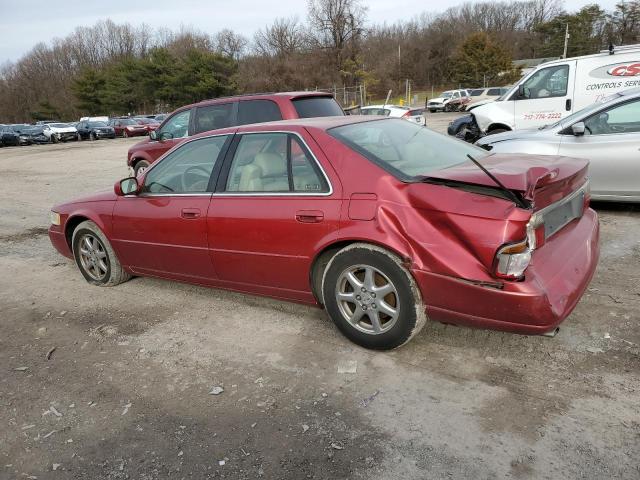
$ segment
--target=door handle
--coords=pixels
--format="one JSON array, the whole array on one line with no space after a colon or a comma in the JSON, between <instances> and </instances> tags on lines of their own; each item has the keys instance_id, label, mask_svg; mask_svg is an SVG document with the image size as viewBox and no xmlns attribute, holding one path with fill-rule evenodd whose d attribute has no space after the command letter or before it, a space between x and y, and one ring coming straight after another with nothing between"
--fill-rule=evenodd
<instances>
[{"instance_id":1,"label":"door handle","mask_svg":"<svg viewBox=\"0 0 640 480\"><path fill-rule=\"evenodd\" d=\"M322 211L312 210L304 210L296 212L295 216L296 220L301 223L317 223L322 222L324 218L324 214Z\"/></svg>"},{"instance_id":2,"label":"door handle","mask_svg":"<svg viewBox=\"0 0 640 480\"><path fill-rule=\"evenodd\" d=\"M200 209L194 208L184 208L181 210L181 214L182 218L188 219L192 219L200 217L201 213Z\"/></svg>"},{"instance_id":3,"label":"door handle","mask_svg":"<svg viewBox=\"0 0 640 480\"><path fill-rule=\"evenodd\" d=\"M571 109L572 103L571 99L567 99L565 105L566 111L570 111Z\"/></svg>"}]
</instances>

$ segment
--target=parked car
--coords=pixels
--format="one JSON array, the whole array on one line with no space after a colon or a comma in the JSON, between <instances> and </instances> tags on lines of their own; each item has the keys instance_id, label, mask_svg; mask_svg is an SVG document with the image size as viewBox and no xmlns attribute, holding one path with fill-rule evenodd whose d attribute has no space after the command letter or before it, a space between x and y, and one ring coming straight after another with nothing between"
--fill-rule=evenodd
<instances>
[{"instance_id":1,"label":"parked car","mask_svg":"<svg viewBox=\"0 0 640 480\"><path fill-rule=\"evenodd\" d=\"M101 121L81 121L76 128L77 128L77 136L78 140L82 140L86 139L95 140L103 138L115 139L115 132L114 128Z\"/></svg>"},{"instance_id":2,"label":"parked car","mask_svg":"<svg viewBox=\"0 0 640 480\"><path fill-rule=\"evenodd\" d=\"M104 192L53 207L49 238L60 253L74 259L87 282L111 287L135 275L148 275L324 306L337 327L352 341L367 348L388 349L403 345L422 328L428 316L436 320L529 334L553 333L576 305L593 275L599 255L597 214L589 208L587 160L525 155L490 155L483 150L400 119L345 116L248 125L203 133L179 144L138 177L117 181L112 192Z\"/></svg>"},{"instance_id":3,"label":"parked car","mask_svg":"<svg viewBox=\"0 0 640 480\"><path fill-rule=\"evenodd\" d=\"M39 126L41 125L44 125L56 123L60 123L60 121L58 120L40 120L42 121L38 121L34 124Z\"/></svg>"},{"instance_id":4,"label":"parked car","mask_svg":"<svg viewBox=\"0 0 640 480\"><path fill-rule=\"evenodd\" d=\"M61 123L50 123L46 124L42 124L43 132L47 137L51 143L56 143L60 141L65 142L71 140L77 140L78 133L76 128L67 124Z\"/></svg>"},{"instance_id":5,"label":"parked car","mask_svg":"<svg viewBox=\"0 0 640 480\"><path fill-rule=\"evenodd\" d=\"M484 105L498 99L509 91L510 87L486 87L488 88L471 89L469 92L471 98L469 103L466 104L463 108L464 111L469 111L481 105Z\"/></svg>"},{"instance_id":6,"label":"parked car","mask_svg":"<svg viewBox=\"0 0 640 480\"><path fill-rule=\"evenodd\" d=\"M21 145L44 144L49 143L50 141L49 137L44 133L45 127L44 125L29 125L23 126L21 125L18 127L19 131L19 141Z\"/></svg>"},{"instance_id":7,"label":"parked car","mask_svg":"<svg viewBox=\"0 0 640 480\"><path fill-rule=\"evenodd\" d=\"M131 147L128 152L127 164L136 176L143 171L163 154L192 135L202 132L238 125L275 121L285 119L327 116L343 116L344 112L331 94L319 92L286 92L282 93L247 95L219 98L181 107L169 116L156 131L150 132L149 138Z\"/></svg>"},{"instance_id":8,"label":"parked car","mask_svg":"<svg viewBox=\"0 0 640 480\"><path fill-rule=\"evenodd\" d=\"M114 129L116 136L127 137L140 136L144 136L148 134L147 130L145 126L140 124L133 119L128 117L126 118L114 118L110 119L108 125Z\"/></svg>"},{"instance_id":9,"label":"parked car","mask_svg":"<svg viewBox=\"0 0 640 480\"><path fill-rule=\"evenodd\" d=\"M479 146L496 153L508 153L519 152L532 154L561 155L588 159L590 163L591 194L593 199L630 202L640 202L640 87L630 90L617 93L569 116L555 123L542 128L519 130L484 137L477 142Z\"/></svg>"},{"instance_id":10,"label":"parked car","mask_svg":"<svg viewBox=\"0 0 640 480\"><path fill-rule=\"evenodd\" d=\"M81 117L78 123L80 122L87 121L97 121L101 122L108 123L110 117L106 116L96 116L92 117L84 116L86 117Z\"/></svg>"},{"instance_id":11,"label":"parked car","mask_svg":"<svg viewBox=\"0 0 640 480\"><path fill-rule=\"evenodd\" d=\"M31 143L29 135L21 133L25 130L30 129L34 126L27 124L12 124L8 125L13 131L19 135L19 145L30 145Z\"/></svg>"},{"instance_id":12,"label":"parked car","mask_svg":"<svg viewBox=\"0 0 640 480\"><path fill-rule=\"evenodd\" d=\"M471 100L468 91L465 89L461 89L457 90L444 91L439 97L428 100L427 105L428 110L432 113L439 111L449 112L462 110Z\"/></svg>"},{"instance_id":13,"label":"parked car","mask_svg":"<svg viewBox=\"0 0 640 480\"><path fill-rule=\"evenodd\" d=\"M155 115L154 118L157 122L162 123L168 116L168 114L157 114L159 115Z\"/></svg>"},{"instance_id":14,"label":"parked car","mask_svg":"<svg viewBox=\"0 0 640 480\"><path fill-rule=\"evenodd\" d=\"M136 117L138 118L134 118L134 119L137 123L145 128L145 132L148 133L155 130L160 127L160 122L159 122L154 119L152 119L144 117Z\"/></svg>"},{"instance_id":15,"label":"parked car","mask_svg":"<svg viewBox=\"0 0 640 480\"><path fill-rule=\"evenodd\" d=\"M413 108L404 106L388 105L370 105L372 106L360 107L360 115L379 115L405 119L421 125L425 125L424 108Z\"/></svg>"},{"instance_id":16,"label":"parked car","mask_svg":"<svg viewBox=\"0 0 640 480\"><path fill-rule=\"evenodd\" d=\"M539 127L559 120L609 95L640 85L637 79L640 74L640 44L636 44L603 51L597 54L558 60L541 64L517 83L499 100L474 108L470 116L459 119L456 128L474 131L475 136L469 139L473 141L484 135L500 133L505 131Z\"/></svg>"},{"instance_id":17,"label":"parked car","mask_svg":"<svg viewBox=\"0 0 640 480\"><path fill-rule=\"evenodd\" d=\"M14 131L9 125L0 125L0 147L9 146L18 146L20 142L19 134Z\"/></svg>"}]
</instances>

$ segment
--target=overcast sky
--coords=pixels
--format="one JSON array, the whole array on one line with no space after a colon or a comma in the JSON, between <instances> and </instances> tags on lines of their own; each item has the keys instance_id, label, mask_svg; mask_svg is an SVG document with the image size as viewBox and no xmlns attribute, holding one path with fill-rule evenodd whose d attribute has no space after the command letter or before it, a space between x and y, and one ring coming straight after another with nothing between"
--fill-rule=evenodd
<instances>
[{"instance_id":1,"label":"overcast sky","mask_svg":"<svg viewBox=\"0 0 640 480\"><path fill-rule=\"evenodd\" d=\"M80 25L89 26L102 19L110 18L117 23L147 24L152 27L167 27L177 30L181 25L190 26L211 34L226 27L250 37L254 32L270 23L277 17L286 17L297 15L304 20L307 0L89 0L64 0L60 1L22 0L0 0L0 65L9 60L16 60L39 42L48 42L56 37L63 37ZM399 20L412 18L423 12L436 13L462 3L464 0L366 0L362 2L369 7L368 16L369 23L393 23ZM565 0L565 8L571 11L576 10L588 3L597 3L603 8L608 10L613 8L617 0Z\"/></svg>"}]
</instances>

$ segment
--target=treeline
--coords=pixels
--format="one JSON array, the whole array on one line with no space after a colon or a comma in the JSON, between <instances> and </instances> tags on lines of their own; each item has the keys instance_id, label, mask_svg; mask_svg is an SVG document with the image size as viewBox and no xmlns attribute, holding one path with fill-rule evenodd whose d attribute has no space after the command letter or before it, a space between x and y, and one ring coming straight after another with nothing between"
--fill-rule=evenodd
<instances>
[{"instance_id":1,"label":"treeline","mask_svg":"<svg viewBox=\"0 0 640 480\"><path fill-rule=\"evenodd\" d=\"M474 86L486 83L506 83L519 73L511 69L511 59L557 57L562 55L566 24L570 33L568 56L594 53L608 46L640 42L640 0L621 2L610 12L595 4L586 6L576 12L565 12L560 0L538 0L466 3L439 14L422 14L410 20L390 25L371 25L367 23L367 10L362 0L309 0L306 18L278 18L248 38L227 29L212 34L185 29L175 32L166 29L154 30L146 26L118 25L108 20L89 27L79 27L71 35L48 44L39 44L19 60L0 67L0 122L17 122L49 118L73 119L84 114L118 114L164 111L201 99L236 93L324 88L339 91L364 84L369 95L381 98L390 88L399 93L408 78L415 89L459 85Z\"/></svg>"}]
</instances>

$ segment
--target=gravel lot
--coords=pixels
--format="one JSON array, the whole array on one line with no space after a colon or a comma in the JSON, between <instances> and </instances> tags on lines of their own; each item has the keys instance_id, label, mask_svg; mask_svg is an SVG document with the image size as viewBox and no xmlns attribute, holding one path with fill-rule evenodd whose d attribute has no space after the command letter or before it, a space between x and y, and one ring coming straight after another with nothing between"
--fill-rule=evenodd
<instances>
[{"instance_id":1,"label":"gravel lot","mask_svg":"<svg viewBox=\"0 0 640 480\"><path fill-rule=\"evenodd\" d=\"M112 289L89 286L71 262L55 253L46 235L49 208L56 202L107 187L126 175L125 152L135 139L0 149L0 411L0 478L157 479L171 478L282 479L351 479L640 478L640 208L620 205L596 205L602 224L602 254L598 272L588 291L557 337L530 337L429 323L409 345L389 353L366 352L343 338L321 310L278 301L140 277ZM428 125L441 131L455 114L429 114ZM223 394L209 395L212 386L224 387Z\"/></svg>"}]
</instances>

